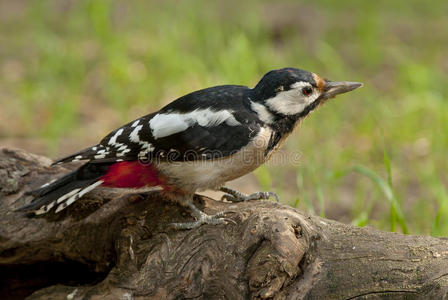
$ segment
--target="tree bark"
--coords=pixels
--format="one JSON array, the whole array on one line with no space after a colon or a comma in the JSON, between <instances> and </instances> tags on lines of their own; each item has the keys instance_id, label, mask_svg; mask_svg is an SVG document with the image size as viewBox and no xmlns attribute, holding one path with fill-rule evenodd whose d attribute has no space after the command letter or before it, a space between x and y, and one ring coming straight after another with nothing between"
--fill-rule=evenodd
<instances>
[{"instance_id":1,"label":"tree bark","mask_svg":"<svg viewBox=\"0 0 448 300\"><path fill-rule=\"evenodd\" d=\"M304 213L285 205L264 201L231 204L196 196L195 203L209 214L224 210L229 221L226 225L204 225L192 230L174 230L169 223L191 221L190 213L183 208L162 198L157 192L145 193L134 193L103 189L92 192L59 214L50 213L39 217L32 217L13 211L31 200L24 193L69 170L63 167L50 167L50 160L21 150L2 148L0 152L0 299L160 299L422 299L448 299L448 239L406 235L379 231L370 227L359 228Z\"/></svg>"}]
</instances>

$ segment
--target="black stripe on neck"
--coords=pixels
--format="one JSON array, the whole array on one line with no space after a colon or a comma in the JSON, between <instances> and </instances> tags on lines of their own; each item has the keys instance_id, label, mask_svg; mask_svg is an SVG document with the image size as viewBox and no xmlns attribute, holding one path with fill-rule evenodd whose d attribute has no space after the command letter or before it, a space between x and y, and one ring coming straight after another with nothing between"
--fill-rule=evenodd
<instances>
[{"instance_id":1,"label":"black stripe on neck","mask_svg":"<svg viewBox=\"0 0 448 300\"><path fill-rule=\"evenodd\" d=\"M265 156L275 147L284 136L292 132L298 122L305 117L316 108L317 108L321 101L322 100L318 99L309 105L301 112L299 114L287 116L288 115L282 115L272 111L267 107L268 111L272 113L275 117L274 122L270 126L274 132L271 136L268 146L265 152Z\"/></svg>"}]
</instances>

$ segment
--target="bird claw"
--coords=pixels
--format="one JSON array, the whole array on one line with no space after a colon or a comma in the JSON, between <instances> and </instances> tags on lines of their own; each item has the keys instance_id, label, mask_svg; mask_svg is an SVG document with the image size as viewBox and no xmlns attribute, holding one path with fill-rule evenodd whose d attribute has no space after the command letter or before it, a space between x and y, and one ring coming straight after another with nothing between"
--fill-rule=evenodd
<instances>
[{"instance_id":1,"label":"bird claw","mask_svg":"<svg viewBox=\"0 0 448 300\"><path fill-rule=\"evenodd\" d=\"M272 192L259 192L253 193L248 195L232 189L224 187L221 187L221 191L225 192L225 193L221 198L221 200L226 200L232 202L245 202L251 200L266 200L270 198L270 197L274 197L275 198L277 203L279 202L279 198L276 193Z\"/></svg>"},{"instance_id":2,"label":"bird claw","mask_svg":"<svg viewBox=\"0 0 448 300\"><path fill-rule=\"evenodd\" d=\"M232 222L236 225L236 222L228 218L224 218L225 212L219 212L213 215L209 215L201 211L193 204L189 203L188 205L192 211L192 216L196 218L196 221L191 222L171 223L170 225L177 229L193 229L198 227L204 224L216 225L221 224L228 224L228 222Z\"/></svg>"},{"instance_id":3,"label":"bird claw","mask_svg":"<svg viewBox=\"0 0 448 300\"><path fill-rule=\"evenodd\" d=\"M204 224L216 225L221 224L227 224L229 220L236 224L235 221L231 220L227 218L223 218L219 212L218 214L212 215L206 215L200 218L195 221L191 222L171 223L171 227L172 226L176 229L193 229L198 227Z\"/></svg>"},{"instance_id":4,"label":"bird claw","mask_svg":"<svg viewBox=\"0 0 448 300\"><path fill-rule=\"evenodd\" d=\"M227 194L227 193L223 195L222 194L221 201L227 200L225 201L234 202L239 202L237 198L234 196L230 194Z\"/></svg>"}]
</instances>

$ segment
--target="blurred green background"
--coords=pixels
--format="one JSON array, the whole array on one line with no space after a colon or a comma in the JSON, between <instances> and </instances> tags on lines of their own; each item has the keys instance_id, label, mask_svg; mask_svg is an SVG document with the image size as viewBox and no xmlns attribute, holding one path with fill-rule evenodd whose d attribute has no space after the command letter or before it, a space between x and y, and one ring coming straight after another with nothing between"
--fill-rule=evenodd
<instances>
[{"instance_id":1,"label":"blurred green background","mask_svg":"<svg viewBox=\"0 0 448 300\"><path fill-rule=\"evenodd\" d=\"M255 172L259 187L276 191L284 202L317 214L360 226L371 225L381 229L419 234L448 235L447 151L448 147L448 17L447 0L347 1L99 1L30 1L0 0L0 145L21 147L33 152L57 157L96 143L100 138L123 123L155 110L183 94L212 85L227 84L255 85L264 73L272 69L289 66L307 69L333 80L361 81L366 85L361 89L331 101L314 113L288 141L282 154L301 153L299 164L273 162Z\"/></svg>"}]
</instances>

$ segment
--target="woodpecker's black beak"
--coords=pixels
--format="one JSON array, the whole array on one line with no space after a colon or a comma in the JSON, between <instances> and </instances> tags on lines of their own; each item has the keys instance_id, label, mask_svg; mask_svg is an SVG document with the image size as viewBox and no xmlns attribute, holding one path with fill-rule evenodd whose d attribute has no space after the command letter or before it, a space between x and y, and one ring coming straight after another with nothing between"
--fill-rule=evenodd
<instances>
[{"instance_id":1,"label":"woodpecker's black beak","mask_svg":"<svg viewBox=\"0 0 448 300\"><path fill-rule=\"evenodd\" d=\"M358 82L354 82L340 81L342 82L334 81L326 81L324 87L323 92L319 98L324 99L328 99L334 97L339 94L346 93L356 89L362 86L363 84Z\"/></svg>"}]
</instances>

